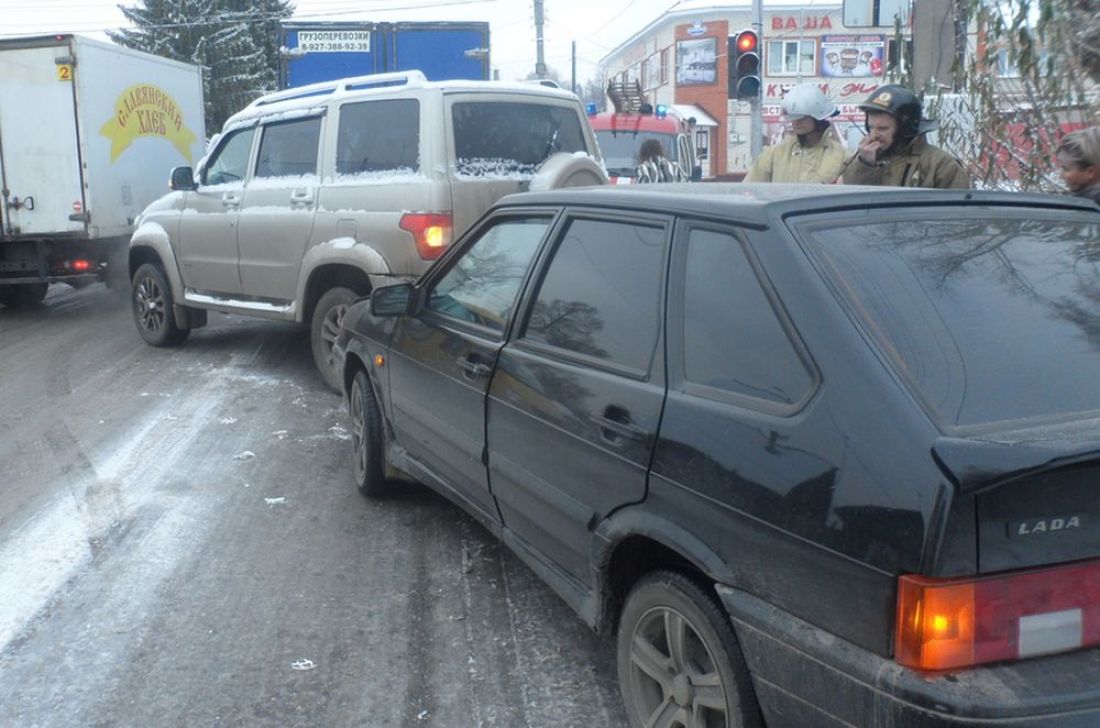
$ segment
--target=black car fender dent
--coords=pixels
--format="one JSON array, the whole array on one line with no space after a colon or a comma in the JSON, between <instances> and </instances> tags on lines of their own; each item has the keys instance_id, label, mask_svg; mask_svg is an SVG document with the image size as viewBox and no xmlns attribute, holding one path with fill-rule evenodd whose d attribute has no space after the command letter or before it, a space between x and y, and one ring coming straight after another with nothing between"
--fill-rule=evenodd
<instances>
[{"instance_id":1,"label":"black car fender dent","mask_svg":"<svg viewBox=\"0 0 1100 728\"><path fill-rule=\"evenodd\" d=\"M692 532L645 509L644 504L622 508L600 521L594 530L590 546L589 561L595 580L596 612L592 626L601 633L609 631L615 622L621 599L638 578L656 569L668 568L697 573L712 582L727 581L730 576L729 570L717 553Z\"/></svg>"}]
</instances>

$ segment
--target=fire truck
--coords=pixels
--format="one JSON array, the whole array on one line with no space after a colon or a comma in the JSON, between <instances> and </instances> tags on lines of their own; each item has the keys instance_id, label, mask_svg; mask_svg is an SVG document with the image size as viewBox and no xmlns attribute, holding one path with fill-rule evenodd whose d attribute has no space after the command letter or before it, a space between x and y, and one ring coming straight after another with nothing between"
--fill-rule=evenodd
<instances>
[{"instance_id":1,"label":"fire truck","mask_svg":"<svg viewBox=\"0 0 1100 728\"><path fill-rule=\"evenodd\" d=\"M628 184L634 181L639 149L644 141L651 138L659 140L668 159L679 166L690 179L699 180L701 171L696 153L692 126L695 119L684 119L668 106L648 104L637 82L612 81L608 86L607 94L614 110L598 113L594 103L587 106L589 121L594 131L612 184Z\"/></svg>"}]
</instances>

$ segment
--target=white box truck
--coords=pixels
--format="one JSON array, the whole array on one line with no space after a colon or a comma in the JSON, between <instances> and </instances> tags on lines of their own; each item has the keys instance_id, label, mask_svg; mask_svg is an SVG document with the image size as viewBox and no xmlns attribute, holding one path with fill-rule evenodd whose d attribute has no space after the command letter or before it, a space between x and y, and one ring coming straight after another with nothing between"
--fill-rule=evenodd
<instances>
[{"instance_id":1,"label":"white box truck","mask_svg":"<svg viewBox=\"0 0 1100 728\"><path fill-rule=\"evenodd\" d=\"M51 281L79 286L101 279L124 281L127 276L126 252L135 219L146 205L164 194L172 167L195 165L205 146L201 68L78 35L0 39L0 306L41 302Z\"/></svg>"}]
</instances>

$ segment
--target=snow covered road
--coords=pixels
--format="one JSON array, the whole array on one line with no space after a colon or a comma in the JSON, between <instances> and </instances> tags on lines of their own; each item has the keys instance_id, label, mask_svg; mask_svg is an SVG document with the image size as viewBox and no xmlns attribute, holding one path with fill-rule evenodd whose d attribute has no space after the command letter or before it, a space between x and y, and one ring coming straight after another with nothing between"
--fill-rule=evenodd
<instances>
[{"instance_id":1,"label":"snow covered road","mask_svg":"<svg viewBox=\"0 0 1100 728\"><path fill-rule=\"evenodd\" d=\"M140 342L125 301L99 284L79 291L55 285L42 308L0 311L0 724L16 726L617 726L622 722L610 640L594 636L545 585L470 518L426 489L410 486L381 501L364 500L352 486L346 414L339 397L324 388L312 365L306 333L288 325L216 314L178 350L153 349Z\"/></svg>"}]
</instances>

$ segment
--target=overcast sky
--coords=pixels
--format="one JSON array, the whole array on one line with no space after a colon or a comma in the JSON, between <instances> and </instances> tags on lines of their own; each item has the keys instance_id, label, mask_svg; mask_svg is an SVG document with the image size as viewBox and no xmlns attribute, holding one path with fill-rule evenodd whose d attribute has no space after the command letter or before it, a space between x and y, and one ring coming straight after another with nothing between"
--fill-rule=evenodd
<instances>
[{"instance_id":1,"label":"overcast sky","mask_svg":"<svg viewBox=\"0 0 1100 728\"><path fill-rule=\"evenodd\" d=\"M295 0L295 20L368 20L373 21L478 20L490 22L492 63L506 80L522 78L535 69L535 36L532 0L347 0ZM578 81L582 82L594 75L596 64L605 54L671 7L686 4L670 0L545 0L545 52L547 65L558 71L564 82L570 78L570 43L577 40ZM89 34L102 38L104 29L121 27L125 22L117 0L0 0L0 37L66 32ZM123 5L138 4L124 1Z\"/></svg>"}]
</instances>

